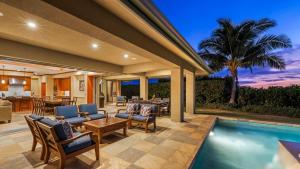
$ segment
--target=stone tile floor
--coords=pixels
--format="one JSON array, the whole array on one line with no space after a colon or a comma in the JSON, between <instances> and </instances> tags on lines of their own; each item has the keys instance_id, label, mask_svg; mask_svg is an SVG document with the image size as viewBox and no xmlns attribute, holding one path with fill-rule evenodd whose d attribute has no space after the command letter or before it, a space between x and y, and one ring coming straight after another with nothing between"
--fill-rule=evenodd
<instances>
[{"instance_id":1,"label":"stone tile floor","mask_svg":"<svg viewBox=\"0 0 300 169\"><path fill-rule=\"evenodd\" d=\"M160 117L157 121L157 128L156 132L145 133L143 129L134 128L128 130L128 136L123 138L121 130L112 135L104 137L104 142L100 147L100 161L95 161L95 155L93 150L66 161L66 169L76 168L77 169L101 168L120 169L124 168L133 169L139 169L143 168L148 169L176 169L187 168L192 159L214 123L215 117L202 115L185 115L185 123L179 123L173 122L167 117ZM19 169L23 168L27 169L34 168L40 169L41 168L48 169L57 168L58 164L58 158L52 156L49 163L45 164L39 160L41 149L39 145L34 153L31 151L32 141L32 137L22 114L13 114L13 122L9 124L0 124L0 169Z\"/></svg>"}]
</instances>

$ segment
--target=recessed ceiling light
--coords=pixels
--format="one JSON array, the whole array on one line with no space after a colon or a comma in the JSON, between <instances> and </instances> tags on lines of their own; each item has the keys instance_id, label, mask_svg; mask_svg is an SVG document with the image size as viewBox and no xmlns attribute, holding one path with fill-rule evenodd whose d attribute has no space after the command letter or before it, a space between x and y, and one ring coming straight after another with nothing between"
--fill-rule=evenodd
<instances>
[{"instance_id":1,"label":"recessed ceiling light","mask_svg":"<svg viewBox=\"0 0 300 169\"><path fill-rule=\"evenodd\" d=\"M93 43L92 45L92 49L93 48L95 49L99 47L99 45L95 43Z\"/></svg>"},{"instance_id":2,"label":"recessed ceiling light","mask_svg":"<svg viewBox=\"0 0 300 169\"><path fill-rule=\"evenodd\" d=\"M128 58L130 56L127 54L122 55L125 57L123 58Z\"/></svg>"},{"instance_id":3,"label":"recessed ceiling light","mask_svg":"<svg viewBox=\"0 0 300 169\"><path fill-rule=\"evenodd\" d=\"M37 24L36 23L32 21L28 21L27 23L26 21L26 25L30 28L34 29L37 28Z\"/></svg>"},{"instance_id":4,"label":"recessed ceiling light","mask_svg":"<svg viewBox=\"0 0 300 169\"><path fill-rule=\"evenodd\" d=\"M5 15L1 12L0 11L0 16L4 16Z\"/></svg>"},{"instance_id":5,"label":"recessed ceiling light","mask_svg":"<svg viewBox=\"0 0 300 169\"><path fill-rule=\"evenodd\" d=\"M131 58L132 60L136 60L136 58Z\"/></svg>"}]
</instances>

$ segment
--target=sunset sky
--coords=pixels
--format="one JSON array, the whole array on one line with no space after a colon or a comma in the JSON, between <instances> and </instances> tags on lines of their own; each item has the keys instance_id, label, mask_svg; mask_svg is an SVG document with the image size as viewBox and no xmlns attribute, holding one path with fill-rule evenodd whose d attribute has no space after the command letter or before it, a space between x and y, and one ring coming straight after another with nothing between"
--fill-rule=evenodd
<instances>
[{"instance_id":1,"label":"sunset sky","mask_svg":"<svg viewBox=\"0 0 300 169\"><path fill-rule=\"evenodd\" d=\"M209 0L205 1L199 0L154 0L154 2L157 6L175 27L186 39L192 46L196 50L198 50L198 45L201 40L209 37L212 31L218 26L216 20L220 18L230 18L235 24L247 19L254 19L269 18L275 20L278 25L266 33L279 34L285 34L292 40L293 48L280 51L276 51L286 60L287 65L286 70L280 71L268 68L255 68L252 73L248 70L239 70L239 75L240 84L255 87L282 86L287 86L293 84L300 84L300 0L250 0L246 1L242 0ZM215 76L226 76L229 72L226 70L215 74Z\"/></svg>"}]
</instances>

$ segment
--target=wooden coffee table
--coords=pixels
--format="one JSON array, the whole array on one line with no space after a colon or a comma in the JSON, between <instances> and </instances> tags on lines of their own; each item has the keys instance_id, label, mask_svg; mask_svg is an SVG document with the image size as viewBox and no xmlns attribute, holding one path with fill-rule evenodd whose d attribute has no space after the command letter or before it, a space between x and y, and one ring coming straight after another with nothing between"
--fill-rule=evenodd
<instances>
[{"instance_id":1,"label":"wooden coffee table","mask_svg":"<svg viewBox=\"0 0 300 169\"><path fill-rule=\"evenodd\" d=\"M123 129L123 135L126 136L127 136L127 126L128 120L114 117L110 117L107 119L105 118L101 119L88 121L83 123L84 127L85 125L86 130L91 131L98 136L99 140L100 144L102 140L102 137L113 133L115 131L121 129Z\"/></svg>"}]
</instances>

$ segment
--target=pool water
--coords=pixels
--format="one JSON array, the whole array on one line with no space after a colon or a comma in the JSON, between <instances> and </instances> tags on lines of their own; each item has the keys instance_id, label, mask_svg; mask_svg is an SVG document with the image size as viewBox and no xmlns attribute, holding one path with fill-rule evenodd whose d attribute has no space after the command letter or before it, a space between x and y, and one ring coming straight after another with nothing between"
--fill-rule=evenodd
<instances>
[{"instance_id":1,"label":"pool water","mask_svg":"<svg viewBox=\"0 0 300 169\"><path fill-rule=\"evenodd\" d=\"M260 123L245 122L230 120L218 120L215 126L203 144L197 155L192 169L285 169L279 162L277 153L278 151L278 140L282 140L300 142L300 127L296 127L280 125L258 124Z\"/></svg>"}]
</instances>

